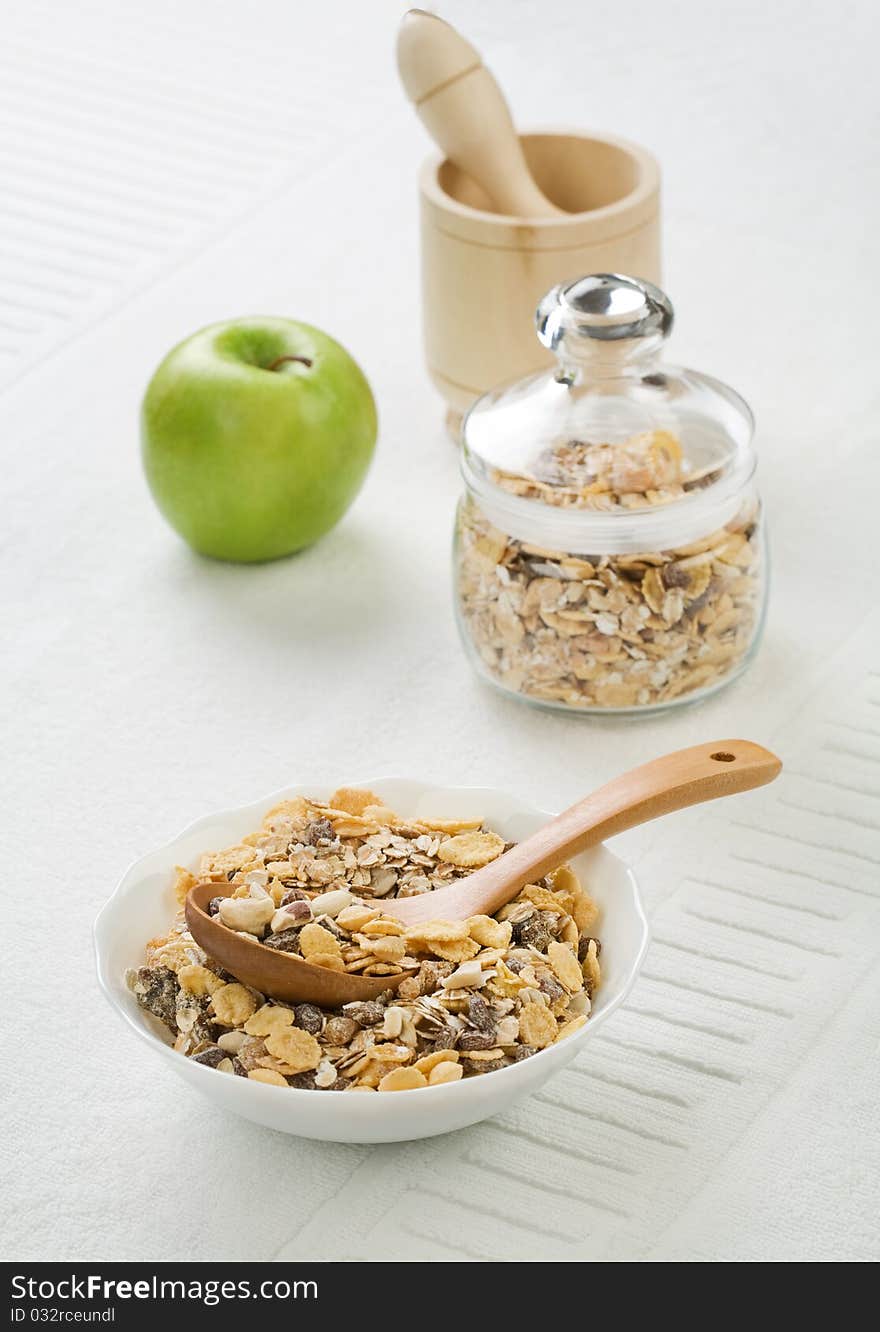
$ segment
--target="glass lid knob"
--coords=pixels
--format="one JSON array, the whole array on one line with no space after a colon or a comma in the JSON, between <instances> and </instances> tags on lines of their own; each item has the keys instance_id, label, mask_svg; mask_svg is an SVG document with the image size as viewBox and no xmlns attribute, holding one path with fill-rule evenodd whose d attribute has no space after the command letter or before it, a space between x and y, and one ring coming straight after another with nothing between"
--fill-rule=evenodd
<instances>
[{"instance_id":1,"label":"glass lid knob","mask_svg":"<svg viewBox=\"0 0 880 1332\"><path fill-rule=\"evenodd\" d=\"M648 281L619 274L602 273L588 276L554 286L540 302L536 312L536 322L539 339L552 351L558 350L565 339L570 344L585 339L601 342L622 342L644 338L663 339L670 333L674 317L672 305L665 293Z\"/></svg>"}]
</instances>

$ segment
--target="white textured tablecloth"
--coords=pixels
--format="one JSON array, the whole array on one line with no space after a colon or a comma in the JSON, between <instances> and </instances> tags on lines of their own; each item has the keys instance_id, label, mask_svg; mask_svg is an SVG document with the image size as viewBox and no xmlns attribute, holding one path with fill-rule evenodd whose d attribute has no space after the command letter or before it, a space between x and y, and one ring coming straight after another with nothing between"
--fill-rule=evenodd
<instances>
[{"instance_id":1,"label":"white textured tablecloth","mask_svg":"<svg viewBox=\"0 0 880 1332\"><path fill-rule=\"evenodd\" d=\"M746 1L725 11L699 4L450 3L444 11L479 43L510 94L521 124L589 124L645 141L664 164L667 286L678 311L674 356L732 381L756 407L775 564L771 614L763 650L745 681L701 708L637 724L577 723L505 702L474 682L454 639L446 570L457 474L419 348L415 176L425 139L396 84L392 53L399 3L255 4L36 0L5 15L0 80L0 417L6 458L3 520L4 890L2 1142L4 1259L229 1259L395 1255L407 1259L877 1259L880 831L880 620L873 569L878 478L874 289L877 281L876 6ZM203 1104L129 1036L96 991L90 923L126 864L200 814L297 780L333 781L378 771L509 786L557 807L652 753L723 734L747 734L780 750L787 772L773 789L620 839L640 871L656 934L642 977L625 1008L545 1090L500 1119L429 1143L371 1148L315 1144L261 1130ZM291 314L327 327L361 359L378 395L383 428L375 466L356 506L332 536L295 561L235 569L198 560L164 527L143 486L137 450L137 404L151 369L172 342L209 320L255 311Z\"/></svg>"}]
</instances>

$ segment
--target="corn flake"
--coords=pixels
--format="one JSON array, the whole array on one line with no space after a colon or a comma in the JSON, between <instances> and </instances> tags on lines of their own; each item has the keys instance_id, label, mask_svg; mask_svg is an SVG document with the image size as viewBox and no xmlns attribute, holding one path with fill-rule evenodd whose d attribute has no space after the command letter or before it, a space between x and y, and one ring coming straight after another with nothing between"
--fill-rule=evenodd
<instances>
[{"instance_id":1,"label":"corn flake","mask_svg":"<svg viewBox=\"0 0 880 1332\"><path fill-rule=\"evenodd\" d=\"M510 944L512 933L512 925L508 922L500 922L487 915L478 915L468 918L467 923L470 937L484 948L503 949Z\"/></svg>"},{"instance_id":2,"label":"corn flake","mask_svg":"<svg viewBox=\"0 0 880 1332\"><path fill-rule=\"evenodd\" d=\"M389 1092L416 1089L428 1086L427 1080L422 1072L413 1067L408 1068L397 1068L385 1074L378 1083L378 1091L383 1092Z\"/></svg>"},{"instance_id":3,"label":"corn flake","mask_svg":"<svg viewBox=\"0 0 880 1332\"><path fill-rule=\"evenodd\" d=\"M504 851L505 840L495 833L482 831L468 831L449 838L442 842L437 853L439 858L445 862L461 868L475 869L487 864L495 859Z\"/></svg>"},{"instance_id":4,"label":"corn flake","mask_svg":"<svg viewBox=\"0 0 880 1332\"><path fill-rule=\"evenodd\" d=\"M334 792L329 801L329 805L333 810L342 811L351 815L362 815L369 806L381 806L382 802L379 797L369 790L361 788L341 787Z\"/></svg>"},{"instance_id":5,"label":"corn flake","mask_svg":"<svg viewBox=\"0 0 880 1332\"><path fill-rule=\"evenodd\" d=\"M520 1039L524 1044L540 1048L544 1048L553 1042L557 1035L557 1022L548 1008L542 1003L534 1001L524 1004L519 1014L519 1027Z\"/></svg>"},{"instance_id":6,"label":"corn flake","mask_svg":"<svg viewBox=\"0 0 880 1332\"><path fill-rule=\"evenodd\" d=\"M285 1066L285 1071L292 1075L317 1068L322 1056L321 1047L313 1035L297 1027L291 1027L271 1033L265 1040L267 1052Z\"/></svg>"},{"instance_id":7,"label":"corn flake","mask_svg":"<svg viewBox=\"0 0 880 1332\"><path fill-rule=\"evenodd\" d=\"M221 987L224 983L216 974L205 967L197 964L189 964L178 969L177 974L178 980L183 989L197 996L202 996L212 993Z\"/></svg>"},{"instance_id":8,"label":"corn flake","mask_svg":"<svg viewBox=\"0 0 880 1332\"><path fill-rule=\"evenodd\" d=\"M299 939L300 948L303 958L310 960L313 954L341 956L341 945L336 936L322 926L314 922L310 922L304 926L300 932Z\"/></svg>"},{"instance_id":9,"label":"corn flake","mask_svg":"<svg viewBox=\"0 0 880 1332\"><path fill-rule=\"evenodd\" d=\"M555 940L548 945L547 954L551 966L558 979L570 994L578 992L583 988L583 975L575 953L564 943Z\"/></svg>"},{"instance_id":10,"label":"corn flake","mask_svg":"<svg viewBox=\"0 0 880 1332\"><path fill-rule=\"evenodd\" d=\"M244 1029L247 1034L253 1036L266 1036L292 1025L294 1018L293 1010L269 1002L255 1012L244 1024Z\"/></svg>"},{"instance_id":11,"label":"corn flake","mask_svg":"<svg viewBox=\"0 0 880 1332\"><path fill-rule=\"evenodd\" d=\"M220 1023L227 1026L241 1026L256 1012L257 1004L253 994L244 986L238 983L223 984L213 992L211 1001L215 1015Z\"/></svg>"}]
</instances>

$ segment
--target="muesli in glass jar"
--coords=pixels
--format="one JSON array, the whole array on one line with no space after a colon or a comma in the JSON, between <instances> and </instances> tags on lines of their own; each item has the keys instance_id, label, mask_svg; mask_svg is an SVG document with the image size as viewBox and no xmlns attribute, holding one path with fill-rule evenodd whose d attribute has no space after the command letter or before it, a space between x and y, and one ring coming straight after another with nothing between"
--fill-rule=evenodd
<instances>
[{"instance_id":1,"label":"muesli in glass jar","mask_svg":"<svg viewBox=\"0 0 880 1332\"><path fill-rule=\"evenodd\" d=\"M478 672L500 688L537 704L584 712L640 712L703 697L735 678L745 667L759 640L766 595L767 571L750 410L734 390L707 376L659 363L659 350L672 325L672 305L656 287L637 279L603 273L552 289L537 311L539 337L558 355L558 367L480 398L463 426L462 467L466 490L458 511L455 551L455 598L462 640Z\"/></svg>"}]
</instances>

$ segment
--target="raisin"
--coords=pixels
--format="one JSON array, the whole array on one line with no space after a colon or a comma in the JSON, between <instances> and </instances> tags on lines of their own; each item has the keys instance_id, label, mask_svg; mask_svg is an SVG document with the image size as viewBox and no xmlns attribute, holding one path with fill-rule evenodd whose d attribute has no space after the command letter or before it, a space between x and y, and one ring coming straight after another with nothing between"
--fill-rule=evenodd
<instances>
[{"instance_id":1,"label":"raisin","mask_svg":"<svg viewBox=\"0 0 880 1332\"><path fill-rule=\"evenodd\" d=\"M229 1059L229 1054L218 1046L212 1045L191 1056L192 1062L202 1064L214 1068L225 1059Z\"/></svg>"},{"instance_id":2,"label":"raisin","mask_svg":"<svg viewBox=\"0 0 880 1332\"><path fill-rule=\"evenodd\" d=\"M323 1025L323 1014L319 1008L312 1004L305 1003L294 1006L295 1024L313 1036L321 1032Z\"/></svg>"},{"instance_id":3,"label":"raisin","mask_svg":"<svg viewBox=\"0 0 880 1332\"><path fill-rule=\"evenodd\" d=\"M542 917L542 913L536 913L522 922L517 922L513 927L513 941L520 946L530 946L544 952L553 938L553 934Z\"/></svg>"},{"instance_id":4,"label":"raisin","mask_svg":"<svg viewBox=\"0 0 880 1332\"><path fill-rule=\"evenodd\" d=\"M458 1042L458 1048L464 1051L480 1051L492 1048L495 1044L495 1034L494 1030L490 1032L476 1030L463 1032L460 1036Z\"/></svg>"},{"instance_id":5,"label":"raisin","mask_svg":"<svg viewBox=\"0 0 880 1332\"><path fill-rule=\"evenodd\" d=\"M468 1010L468 1018L471 1024L480 1031L495 1034L495 1021L492 1013L486 1001L479 994L472 994L469 999Z\"/></svg>"},{"instance_id":6,"label":"raisin","mask_svg":"<svg viewBox=\"0 0 880 1332\"><path fill-rule=\"evenodd\" d=\"M686 569L682 569L678 564L673 562L663 568L660 575L661 581L663 586L670 589L675 588L688 587L690 583L690 572Z\"/></svg>"},{"instance_id":7,"label":"raisin","mask_svg":"<svg viewBox=\"0 0 880 1332\"><path fill-rule=\"evenodd\" d=\"M287 929L279 933L269 935L261 941L264 946L280 951L300 954L299 937L300 929Z\"/></svg>"},{"instance_id":8,"label":"raisin","mask_svg":"<svg viewBox=\"0 0 880 1332\"><path fill-rule=\"evenodd\" d=\"M176 1028L177 997L180 989L176 974L169 968L162 966L155 967L142 967L138 969L137 978L138 985L145 987L142 992L137 993L137 999L139 1004L174 1029Z\"/></svg>"},{"instance_id":9,"label":"raisin","mask_svg":"<svg viewBox=\"0 0 880 1332\"><path fill-rule=\"evenodd\" d=\"M539 982L539 990L546 995L551 1004L561 997L566 993L563 987L554 976L547 975L542 977Z\"/></svg>"},{"instance_id":10,"label":"raisin","mask_svg":"<svg viewBox=\"0 0 880 1332\"><path fill-rule=\"evenodd\" d=\"M539 1047L534 1047L526 1045L517 1045L512 1052L512 1057L515 1062L519 1062L537 1053Z\"/></svg>"},{"instance_id":11,"label":"raisin","mask_svg":"<svg viewBox=\"0 0 880 1332\"><path fill-rule=\"evenodd\" d=\"M472 1069L481 1073L485 1073L498 1070L508 1066L509 1061L505 1058L499 1057L498 1059L487 1061L481 1061L470 1064L466 1064L466 1069Z\"/></svg>"},{"instance_id":12,"label":"raisin","mask_svg":"<svg viewBox=\"0 0 880 1332\"><path fill-rule=\"evenodd\" d=\"M456 1048L460 1038L460 1031L451 1027L442 1027L432 1032L433 1050L443 1050Z\"/></svg>"},{"instance_id":13,"label":"raisin","mask_svg":"<svg viewBox=\"0 0 880 1332\"><path fill-rule=\"evenodd\" d=\"M331 1091L339 1091L346 1090L351 1084L351 1079L340 1076L336 1080L330 1087L325 1089Z\"/></svg>"},{"instance_id":14,"label":"raisin","mask_svg":"<svg viewBox=\"0 0 880 1332\"><path fill-rule=\"evenodd\" d=\"M212 916L218 915L221 903L225 900L221 895L216 897L212 898L208 905L208 914Z\"/></svg>"},{"instance_id":15,"label":"raisin","mask_svg":"<svg viewBox=\"0 0 880 1332\"><path fill-rule=\"evenodd\" d=\"M327 1020L323 1030L323 1039L326 1044L337 1046L346 1046L360 1028L358 1023L352 1018L347 1016L331 1016Z\"/></svg>"},{"instance_id":16,"label":"raisin","mask_svg":"<svg viewBox=\"0 0 880 1332\"><path fill-rule=\"evenodd\" d=\"M590 943L592 942L596 944L596 955L599 956L601 949L601 942L588 936L581 936L578 943L578 961L583 962L587 955Z\"/></svg>"},{"instance_id":17,"label":"raisin","mask_svg":"<svg viewBox=\"0 0 880 1332\"><path fill-rule=\"evenodd\" d=\"M370 1027L384 1021L385 1005L375 1000L369 1001L356 1001L346 1004L343 1009L343 1014L356 1022L362 1027Z\"/></svg>"},{"instance_id":18,"label":"raisin","mask_svg":"<svg viewBox=\"0 0 880 1332\"><path fill-rule=\"evenodd\" d=\"M314 846L323 840L333 841L335 837L332 825L328 820L323 819L313 821L309 824L305 832L305 839L306 843Z\"/></svg>"},{"instance_id":19,"label":"raisin","mask_svg":"<svg viewBox=\"0 0 880 1332\"><path fill-rule=\"evenodd\" d=\"M216 1030L214 1024L203 1018L199 1018L193 1025L188 1034L188 1040L190 1044L194 1046L200 1044L214 1044L216 1037Z\"/></svg>"},{"instance_id":20,"label":"raisin","mask_svg":"<svg viewBox=\"0 0 880 1332\"><path fill-rule=\"evenodd\" d=\"M454 969L453 964L446 961L427 960L421 963L417 976L421 995L431 994L438 988L443 978L451 974Z\"/></svg>"},{"instance_id":21,"label":"raisin","mask_svg":"<svg viewBox=\"0 0 880 1332\"><path fill-rule=\"evenodd\" d=\"M250 1070L261 1066L256 1062L261 1058L266 1057L267 1053L265 1042L260 1038L249 1037L239 1050L236 1057L245 1073Z\"/></svg>"},{"instance_id":22,"label":"raisin","mask_svg":"<svg viewBox=\"0 0 880 1332\"><path fill-rule=\"evenodd\" d=\"M284 907L295 901L308 901L308 895L300 888L293 887L286 890L280 901L280 906Z\"/></svg>"},{"instance_id":23,"label":"raisin","mask_svg":"<svg viewBox=\"0 0 880 1332\"><path fill-rule=\"evenodd\" d=\"M294 1088L311 1090L316 1089L315 1078L315 1073L312 1071L289 1076L287 1080L289 1085Z\"/></svg>"}]
</instances>

